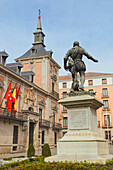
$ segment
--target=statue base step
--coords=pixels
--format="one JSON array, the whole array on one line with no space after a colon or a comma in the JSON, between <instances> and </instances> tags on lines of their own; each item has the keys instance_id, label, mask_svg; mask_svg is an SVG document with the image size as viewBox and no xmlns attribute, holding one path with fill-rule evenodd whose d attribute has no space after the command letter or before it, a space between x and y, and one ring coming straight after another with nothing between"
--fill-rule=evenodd
<instances>
[{"instance_id":1,"label":"statue base step","mask_svg":"<svg viewBox=\"0 0 113 170\"><path fill-rule=\"evenodd\" d=\"M86 158L80 157L77 158L77 155L71 155L73 156L69 155L71 156L67 155L69 156L63 155L56 155L54 156L53 156L45 158L45 161L50 162L54 162L52 161L57 162L59 161L60 163L60 161L65 162L65 161L70 162L71 161L73 163L80 162L80 161L84 162L85 161L91 163L91 162L96 163L96 162L104 164L106 163L106 161L112 160L113 156L113 155L106 155L94 157L89 156L91 157L84 157Z\"/></svg>"}]
</instances>

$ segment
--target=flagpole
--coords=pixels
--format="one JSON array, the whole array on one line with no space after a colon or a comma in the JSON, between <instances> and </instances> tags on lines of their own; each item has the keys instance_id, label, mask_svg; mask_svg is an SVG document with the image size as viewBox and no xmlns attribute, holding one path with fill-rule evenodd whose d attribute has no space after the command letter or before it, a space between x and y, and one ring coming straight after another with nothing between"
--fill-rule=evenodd
<instances>
[{"instance_id":1,"label":"flagpole","mask_svg":"<svg viewBox=\"0 0 113 170\"><path fill-rule=\"evenodd\" d=\"M0 102L0 107L2 105L4 98L7 92L6 90L6 92L3 98L1 104ZM7 89L8 90L9 87L12 81L13 80L11 80Z\"/></svg>"}]
</instances>

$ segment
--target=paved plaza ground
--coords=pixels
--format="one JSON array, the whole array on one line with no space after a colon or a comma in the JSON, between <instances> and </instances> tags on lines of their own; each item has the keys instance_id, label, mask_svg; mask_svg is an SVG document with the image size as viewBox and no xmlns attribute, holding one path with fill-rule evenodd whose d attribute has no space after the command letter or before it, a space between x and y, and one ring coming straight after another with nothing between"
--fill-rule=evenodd
<instances>
[{"instance_id":1,"label":"paved plaza ground","mask_svg":"<svg viewBox=\"0 0 113 170\"><path fill-rule=\"evenodd\" d=\"M0 154L0 159L5 158L12 157L20 156L24 155L22 156L27 156L27 153L14 153L10 154ZM109 145L109 153L113 155L113 145ZM56 149L54 149L51 154L54 155L58 154L57 153ZM41 155L41 151L37 153L35 154L37 155Z\"/></svg>"},{"instance_id":2,"label":"paved plaza ground","mask_svg":"<svg viewBox=\"0 0 113 170\"><path fill-rule=\"evenodd\" d=\"M12 157L23 156L27 157L27 153L14 153L10 154L0 154L0 159L5 158ZM52 156L57 154L57 149L55 147L55 149L51 151L51 154ZM41 155L41 151L37 153L36 151L35 155Z\"/></svg>"}]
</instances>

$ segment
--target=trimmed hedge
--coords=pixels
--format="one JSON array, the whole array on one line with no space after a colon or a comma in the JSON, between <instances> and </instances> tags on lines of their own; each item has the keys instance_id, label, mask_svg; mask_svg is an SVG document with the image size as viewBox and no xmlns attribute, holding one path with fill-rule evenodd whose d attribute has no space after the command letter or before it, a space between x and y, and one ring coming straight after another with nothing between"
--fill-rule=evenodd
<instances>
[{"instance_id":1,"label":"trimmed hedge","mask_svg":"<svg viewBox=\"0 0 113 170\"><path fill-rule=\"evenodd\" d=\"M42 156L46 157L51 156L51 151L48 143L46 143L43 145L42 152Z\"/></svg>"},{"instance_id":2,"label":"trimmed hedge","mask_svg":"<svg viewBox=\"0 0 113 170\"><path fill-rule=\"evenodd\" d=\"M27 152L27 157L30 157L35 156L35 149L33 145L34 144L30 144L28 149Z\"/></svg>"},{"instance_id":3,"label":"trimmed hedge","mask_svg":"<svg viewBox=\"0 0 113 170\"><path fill-rule=\"evenodd\" d=\"M10 161L13 159L11 158L24 158L26 157L22 155L22 156L11 157L7 158L3 158L3 160Z\"/></svg>"},{"instance_id":4,"label":"trimmed hedge","mask_svg":"<svg viewBox=\"0 0 113 170\"><path fill-rule=\"evenodd\" d=\"M8 164L5 166L0 167L1 170L11 170L9 169L14 170L12 169L17 170L40 170L38 169L47 170L113 170L113 160L111 161L107 161L106 164L92 163L87 163L86 161L78 163L79 162L74 163L70 162L51 162L53 163L48 162L44 162L44 157L35 157L37 158L32 158L33 160L34 161L30 162L30 159L24 160L19 162L19 161L12 163Z\"/></svg>"}]
</instances>

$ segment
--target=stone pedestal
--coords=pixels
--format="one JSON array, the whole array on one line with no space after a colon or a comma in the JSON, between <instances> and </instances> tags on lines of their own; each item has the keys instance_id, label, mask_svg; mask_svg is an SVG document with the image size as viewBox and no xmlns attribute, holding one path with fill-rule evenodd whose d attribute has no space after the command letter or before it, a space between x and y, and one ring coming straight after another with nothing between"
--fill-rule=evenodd
<instances>
[{"instance_id":1,"label":"stone pedestal","mask_svg":"<svg viewBox=\"0 0 113 170\"><path fill-rule=\"evenodd\" d=\"M93 96L89 95L83 95L79 96L73 96L59 101L59 103L66 107L68 110L68 130L67 134L65 134L63 138L58 141L57 146L57 155L52 157L46 158L46 161L70 161L74 162L79 161L83 161L85 160L89 162L100 162L104 163L108 160L112 159L113 155L109 155L108 144L108 142L99 135L97 131L97 119L96 110L102 106L103 104Z\"/></svg>"}]
</instances>

